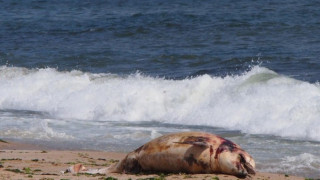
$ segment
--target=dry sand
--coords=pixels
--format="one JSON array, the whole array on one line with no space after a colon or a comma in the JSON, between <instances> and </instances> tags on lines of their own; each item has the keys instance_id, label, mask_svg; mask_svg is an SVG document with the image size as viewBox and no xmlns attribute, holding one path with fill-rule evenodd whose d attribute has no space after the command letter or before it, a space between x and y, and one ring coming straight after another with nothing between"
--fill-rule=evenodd
<instances>
[{"instance_id":1,"label":"dry sand","mask_svg":"<svg viewBox=\"0 0 320 180\"><path fill-rule=\"evenodd\" d=\"M88 179L103 180L105 179L112 180L112 178L123 179L146 179L150 180L155 179L165 179L169 180L186 179L194 180L198 179L211 180L235 180L240 178L233 176L221 174L145 174L133 175L112 173L107 175L70 174L72 173L61 174L61 171L63 171L73 164L77 163L81 163L90 168L98 168L105 167L122 159L125 155L124 153L93 151L67 151L44 149L38 146L27 144L16 143L10 142L11 143L0 142L0 178L5 180L10 179L28 179L47 180L56 179L60 180L65 179ZM303 180L306 178L282 174L276 174L259 172L254 176L246 179L266 180L270 179L281 180Z\"/></svg>"}]
</instances>

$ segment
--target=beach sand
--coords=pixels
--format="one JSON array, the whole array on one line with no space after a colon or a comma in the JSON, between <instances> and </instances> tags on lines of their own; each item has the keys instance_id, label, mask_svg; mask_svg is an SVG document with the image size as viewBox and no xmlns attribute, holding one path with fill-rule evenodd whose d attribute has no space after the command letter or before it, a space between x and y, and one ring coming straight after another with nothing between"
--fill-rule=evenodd
<instances>
[{"instance_id":1,"label":"beach sand","mask_svg":"<svg viewBox=\"0 0 320 180\"><path fill-rule=\"evenodd\" d=\"M48 149L39 146L28 144L24 144L13 142L0 142L0 180L14 179L28 179L47 180L56 179L60 180L65 179L88 179L92 180L96 179L99 180L116 178L120 180L125 179L166 179L171 180L184 179L197 180L195 179L216 180L235 180L240 178L233 176L221 174L142 174L134 175L113 173L105 175L97 175L62 173L60 172L65 170L70 166L76 163L82 163L88 168L100 168L109 166L111 164L115 163L125 157L126 153L95 151L85 151L81 150L77 151L68 151ZM303 180L306 178L282 174L278 174L259 172L256 175L245 179L269 180L267 179L288 180Z\"/></svg>"}]
</instances>

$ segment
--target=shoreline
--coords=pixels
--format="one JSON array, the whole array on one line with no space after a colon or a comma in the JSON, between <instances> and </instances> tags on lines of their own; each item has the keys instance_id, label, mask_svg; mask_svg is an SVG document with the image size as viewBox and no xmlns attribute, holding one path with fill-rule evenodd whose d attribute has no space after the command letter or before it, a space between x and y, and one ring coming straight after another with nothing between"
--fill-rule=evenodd
<instances>
[{"instance_id":1,"label":"shoreline","mask_svg":"<svg viewBox=\"0 0 320 180\"><path fill-rule=\"evenodd\" d=\"M55 150L41 147L36 145L13 142L4 142L0 141L0 180L5 179L44 179L48 180L55 179L100 179L106 179L107 177L111 177L119 179L166 179L170 180L183 179L205 179L210 180L214 179L225 180L230 179L232 180L241 179L234 176L222 174L161 174L163 173L155 174L137 174L139 175L127 174L112 173L105 175L73 174L69 173L62 174L61 171L65 170L70 166L74 164L80 163L89 168L97 169L98 168L106 167L117 162L125 157L126 153L114 152L109 152L89 150ZM258 172L256 175L246 179L275 179L284 180L288 179L292 180L303 180L306 178L291 175L270 173Z\"/></svg>"}]
</instances>

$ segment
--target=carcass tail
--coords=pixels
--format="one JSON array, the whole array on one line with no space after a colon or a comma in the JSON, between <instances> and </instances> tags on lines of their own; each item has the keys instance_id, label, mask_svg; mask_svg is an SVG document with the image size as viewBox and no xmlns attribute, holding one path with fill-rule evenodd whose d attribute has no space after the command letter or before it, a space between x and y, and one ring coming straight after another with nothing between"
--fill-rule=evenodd
<instances>
[{"instance_id":1,"label":"carcass tail","mask_svg":"<svg viewBox=\"0 0 320 180\"><path fill-rule=\"evenodd\" d=\"M84 166L81 164L76 164L69 167L64 171L61 171L61 173L70 173L75 174L79 173L96 174L106 174L111 173L118 172L117 168L117 164L114 164L110 166L105 168L93 169L89 169Z\"/></svg>"}]
</instances>

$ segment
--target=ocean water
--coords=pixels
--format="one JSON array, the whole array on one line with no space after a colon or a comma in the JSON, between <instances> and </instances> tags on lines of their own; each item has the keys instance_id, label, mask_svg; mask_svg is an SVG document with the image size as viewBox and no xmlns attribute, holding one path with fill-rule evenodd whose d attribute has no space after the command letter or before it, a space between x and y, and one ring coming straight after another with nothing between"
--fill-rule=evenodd
<instances>
[{"instance_id":1,"label":"ocean water","mask_svg":"<svg viewBox=\"0 0 320 180\"><path fill-rule=\"evenodd\" d=\"M152 0L114 1L56 1L52 0L24 1L0 0L0 138L38 144L57 149L89 149L128 152L154 138L170 132L189 131L204 131L217 134L236 142L252 155L256 161L258 171L291 174L314 178L320 178L320 63L319 59L320 39L320 3L316 1L205 1L156 1Z\"/></svg>"}]
</instances>

